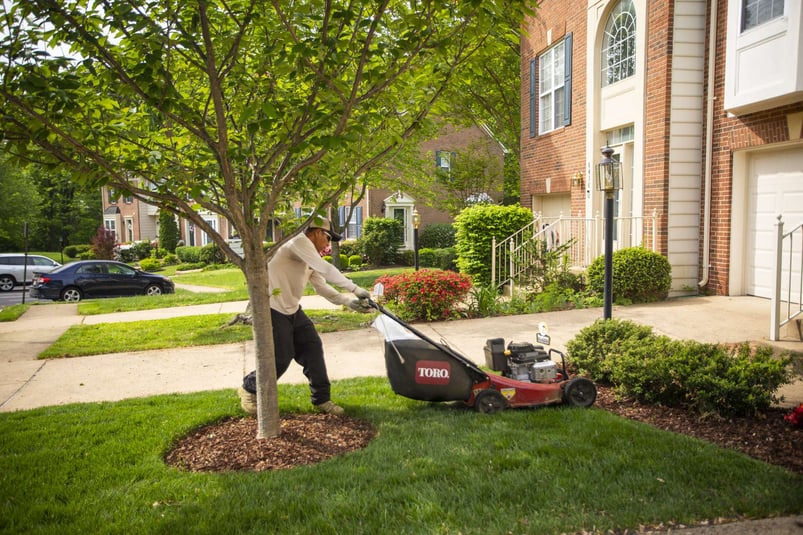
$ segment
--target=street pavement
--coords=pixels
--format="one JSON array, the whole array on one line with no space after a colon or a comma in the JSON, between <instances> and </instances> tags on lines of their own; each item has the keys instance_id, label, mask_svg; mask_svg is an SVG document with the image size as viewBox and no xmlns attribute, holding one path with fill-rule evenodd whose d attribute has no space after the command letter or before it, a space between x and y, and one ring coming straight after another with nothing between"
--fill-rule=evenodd
<instances>
[{"instance_id":1,"label":"street pavement","mask_svg":"<svg viewBox=\"0 0 803 535\"><path fill-rule=\"evenodd\" d=\"M60 404L111 401L151 395L237 388L244 374L255 368L253 342L149 351L122 351L111 354L59 359L38 360L37 356L72 326L159 319L179 316L244 312L246 301L80 317L75 304L36 304L16 321L0 323L0 413ZM679 339L692 339L704 342L740 343L746 341L768 343L770 307L769 301L752 297L701 296L671 299L660 303L613 307L613 316L653 327L654 332ZM564 351L566 343L582 329L601 317L601 308L419 324L414 326L431 339L444 342L463 355L480 364L484 364L483 346L488 338L503 338L507 341L533 342L540 323L547 323L553 348ZM371 327L354 331L321 334L331 379L385 375L382 335ZM739 535L754 534L803 535L803 515L669 531L689 535ZM793 322L782 334L782 341L771 344L779 349L803 353L803 346ZM799 380L779 391L785 398L783 405L791 407L803 402L803 381ZM294 363L278 383L282 384L307 382L298 366ZM317 296L303 298L302 305L305 309L340 308ZM337 388L335 384L332 397L337 400Z\"/></svg>"}]
</instances>

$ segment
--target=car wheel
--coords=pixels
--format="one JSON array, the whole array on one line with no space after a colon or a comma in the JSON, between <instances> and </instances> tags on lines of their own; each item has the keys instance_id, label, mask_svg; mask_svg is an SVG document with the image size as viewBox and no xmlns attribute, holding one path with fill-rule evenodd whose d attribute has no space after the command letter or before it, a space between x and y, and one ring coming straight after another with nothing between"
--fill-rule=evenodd
<instances>
[{"instance_id":1,"label":"car wheel","mask_svg":"<svg viewBox=\"0 0 803 535\"><path fill-rule=\"evenodd\" d=\"M159 285L154 284L148 285L145 290L145 295L152 296L156 295L160 295L164 292L162 292L162 288Z\"/></svg>"},{"instance_id":2,"label":"car wheel","mask_svg":"<svg viewBox=\"0 0 803 535\"><path fill-rule=\"evenodd\" d=\"M5 292L12 291L15 285L15 281L13 277L9 275L2 275L0 278L0 290Z\"/></svg>"},{"instance_id":3,"label":"car wheel","mask_svg":"<svg viewBox=\"0 0 803 535\"><path fill-rule=\"evenodd\" d=\"M61 299L67 302L79 302L82 298L82 294L81 290L75 287L69 287L62 290L61 295Z\"/></svg>"}]
</instances>

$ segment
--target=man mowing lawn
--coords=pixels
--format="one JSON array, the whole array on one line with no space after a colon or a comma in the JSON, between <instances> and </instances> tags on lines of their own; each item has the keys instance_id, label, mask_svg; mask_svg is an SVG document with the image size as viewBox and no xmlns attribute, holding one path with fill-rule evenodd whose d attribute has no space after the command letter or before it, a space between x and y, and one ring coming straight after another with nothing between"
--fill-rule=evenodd
<instances>
[{"instance_id":1,"label":"man mowing lawn","mask_svg":"<svg viewBox=\"0 0 803 535\"><path fill-rule=\"evenodd\" d=\"M311 284L318 294L335 304L347 306L353 310L367 313L373 310L368 304L369 292L355 284L331 264L323 260L320 254L332 240L339 241L342 237L333 231L329 219L322 218L316 220L302 233L282 245L269 263L269 282L277 380L287 370L292 359L299 363L309 381L312 404L320 411L332 414L342 414L344 409L331 401L330 384L324 358L322 342L312 323L299 305L307 283ZM252 414L256 414L256 371L245 376L242 386L238 389L243 409ZM341 293L332 287L327 282L349 290L357 299Z\"/></svg>"}]
</instances>

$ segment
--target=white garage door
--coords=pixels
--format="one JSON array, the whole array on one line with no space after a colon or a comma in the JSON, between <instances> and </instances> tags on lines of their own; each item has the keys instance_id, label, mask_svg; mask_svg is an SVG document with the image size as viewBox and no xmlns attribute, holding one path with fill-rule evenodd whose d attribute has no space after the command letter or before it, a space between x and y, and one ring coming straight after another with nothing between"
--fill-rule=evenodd
<instances>
[{"instance_id":1,"label":"white garage door","mask_svg":"<svg viewBox=\"0 0 803 535\"><path fill-rule=\"evenodd\" d=\"M783 215L784 229L785 233L803 222L803 149L799 147L785 150L758 152L751 156L749 165L747 241L746 294L769 298L772 292L773 277L775 230L778 215ZM794 280L799 281L800 265L800 244L796 242L797 255L793 265L793 270L797 275Z\"/></svg>"}]
</instances>

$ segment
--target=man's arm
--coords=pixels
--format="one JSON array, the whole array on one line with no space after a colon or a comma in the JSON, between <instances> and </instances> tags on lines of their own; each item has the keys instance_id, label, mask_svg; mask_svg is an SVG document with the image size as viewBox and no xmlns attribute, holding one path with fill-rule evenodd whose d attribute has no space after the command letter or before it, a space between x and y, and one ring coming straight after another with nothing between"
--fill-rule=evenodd
<instances>
[{"instance_id":1,"label":"man's arm","mask_svg":"<svg viewBox=\"0 0 803 535\"><path fill-rule=\"evenodd\" d=\"M321 281L324 285L328 282L351 292L360 288L355 283L346 277L333 265L322 259L309 239L302 239L294 243L293 252L303 261L313 269L313 276L310 281L319 293L321 292L315 282L313 282L316 273L325 281ZM337 293L335 289L330 288L333 292Z\"/></svg>"}]
</instances>

